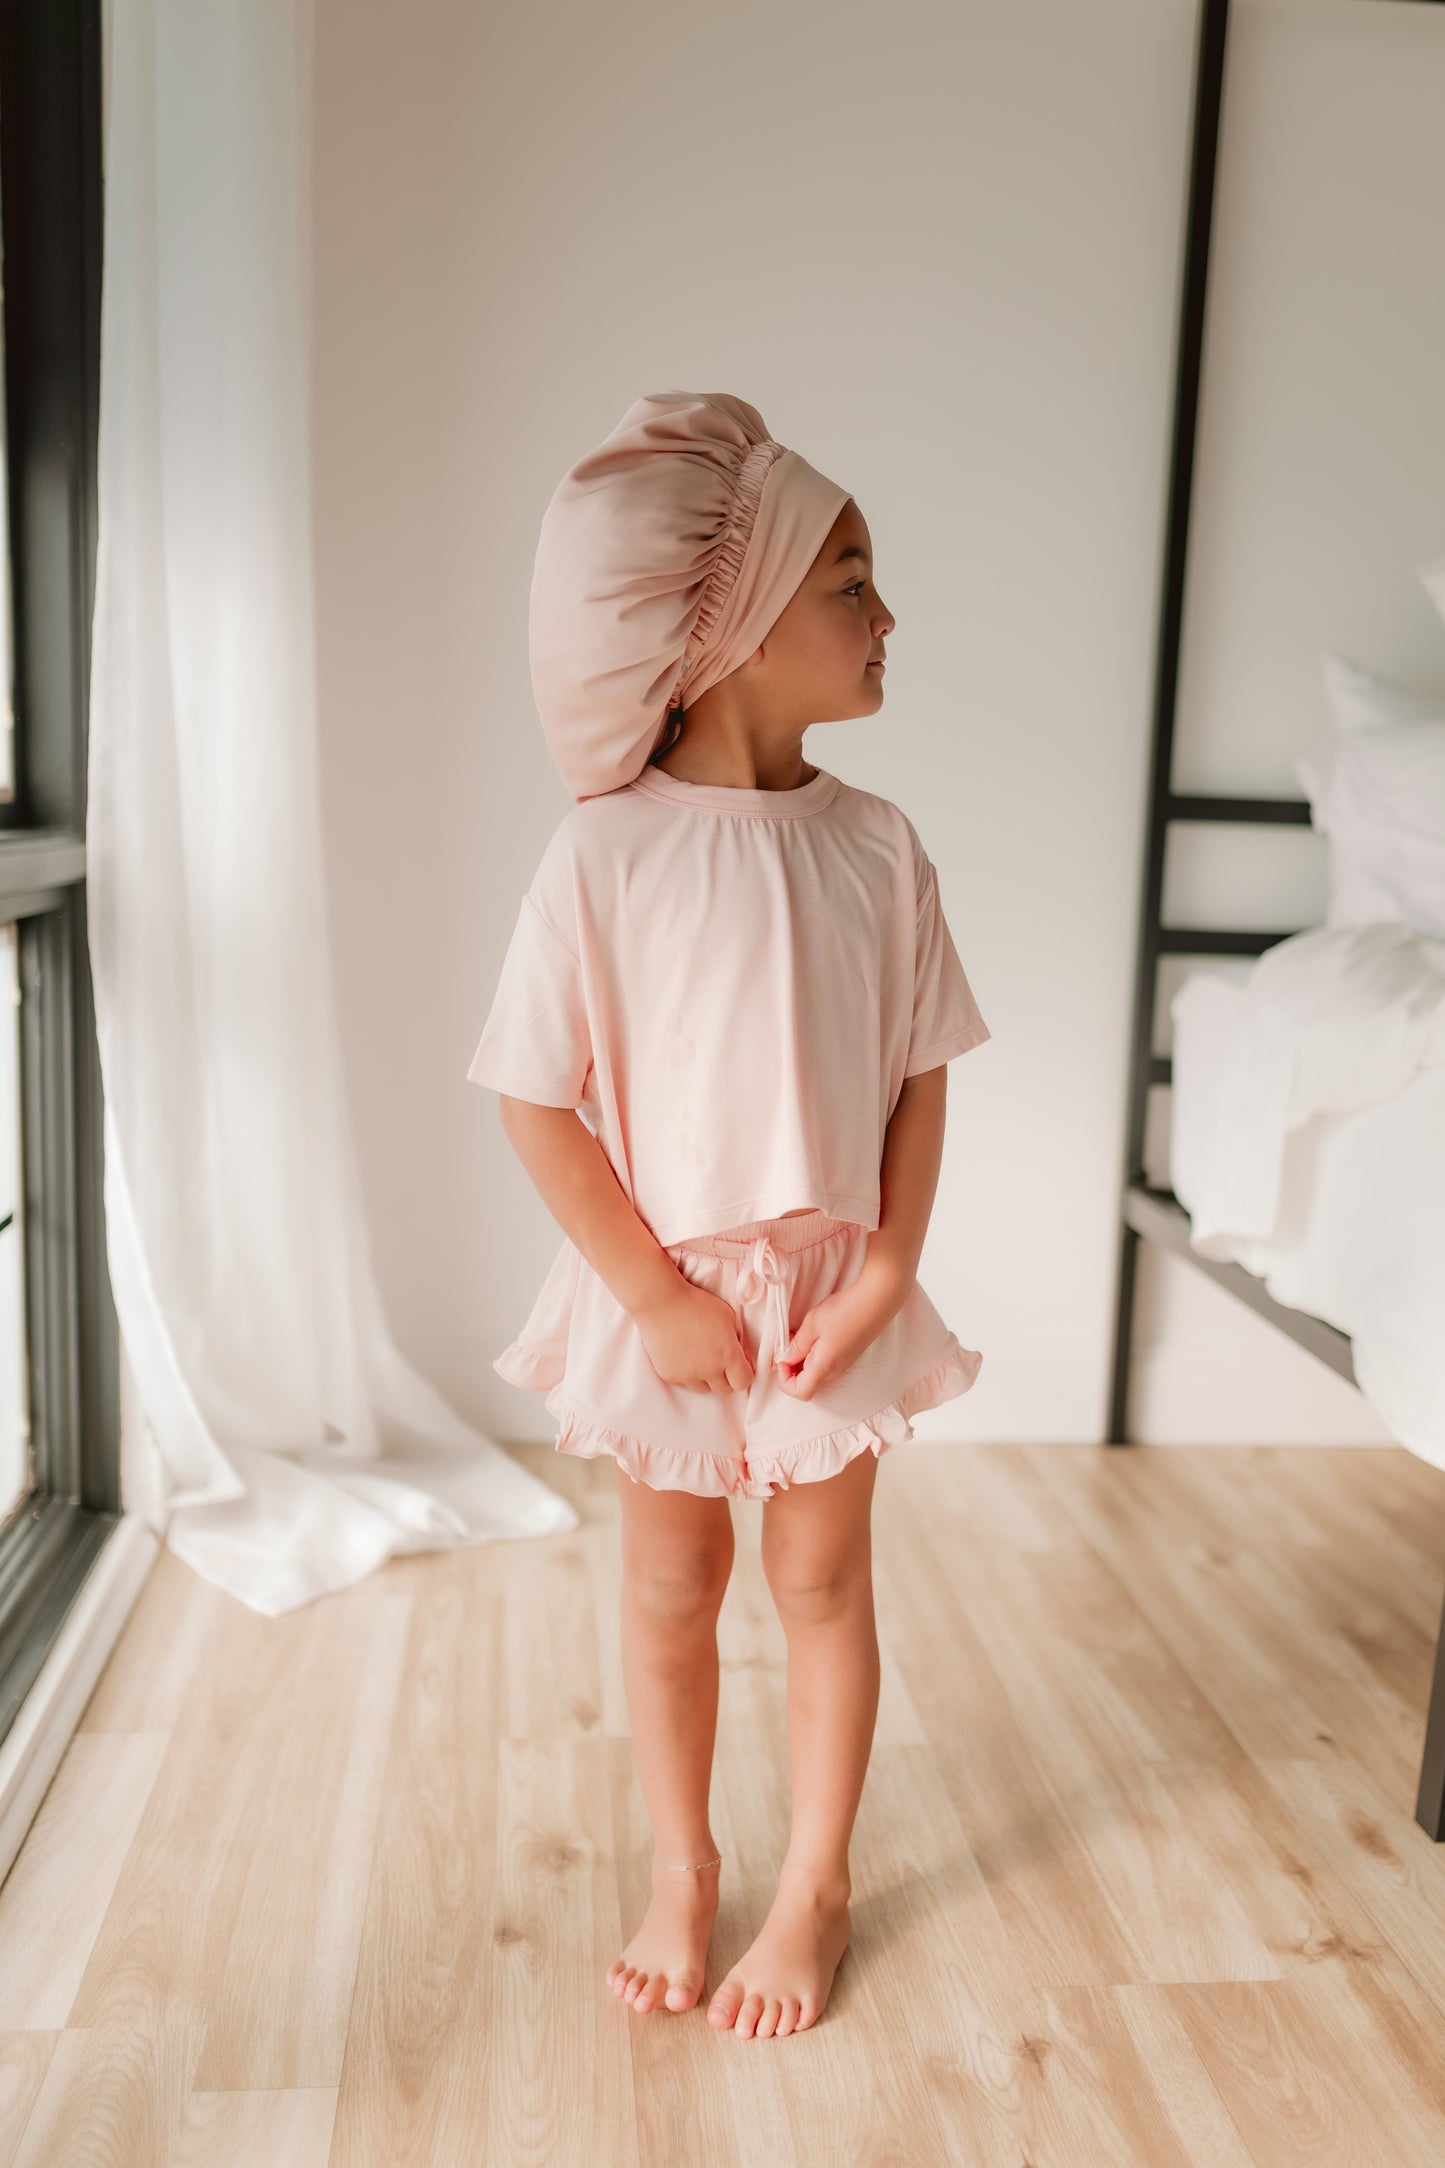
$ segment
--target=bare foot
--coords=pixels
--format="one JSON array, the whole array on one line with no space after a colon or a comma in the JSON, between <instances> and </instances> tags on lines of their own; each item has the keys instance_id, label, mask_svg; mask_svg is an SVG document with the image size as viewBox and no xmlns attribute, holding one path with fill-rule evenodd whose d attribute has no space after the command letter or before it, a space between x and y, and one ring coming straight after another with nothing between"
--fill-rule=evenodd
<instances>
[{"instance_id":1,"label":"bare foot","mask_svg":"<svg viewBox=\"0 0 1445 2168\"><path fill-rule=\"evenodd\" d=\"M606 1974L607 1984L638 2014L645 2014L661 2001L671 2011L687 2010L698 2001L703 1987L705 1958L717 1910L720 1865L683 1872L655 1862L652 1868L652 1897L640 1928Z\"/></svg>"},{"instance_id":2,"label":"bare foot","mask_svg":"<svg viewBox=\"0 0 1445 2168\"><path fill-rule=\"evenodd\" d=\"M823 1884L804 1874L790 1875L785 1866L770 1913L753 1944L726 1977L709 2005L708 2021L719 2028L730 2027L745 2037L782 2035L811 2026L826 2005L837 1965L850 1938L851 1927L846 1886Z\"/></svg>"}]
</instances>

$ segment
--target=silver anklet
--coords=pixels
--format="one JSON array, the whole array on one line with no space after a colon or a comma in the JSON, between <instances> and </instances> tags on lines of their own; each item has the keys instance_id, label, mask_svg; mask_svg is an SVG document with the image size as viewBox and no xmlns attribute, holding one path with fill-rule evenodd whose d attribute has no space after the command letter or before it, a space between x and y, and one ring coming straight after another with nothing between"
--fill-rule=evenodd
<instances>
[{"instance_id":1,"label":"silver anklet","mask_svg":"<svg viewBox=\"0 0 1445 2168\"><path fill-rule=\"evenodd\" d=\"M721 1854L713 1859L697 1863L683 1863L677 1866L672 1863L654 1862L670 1871L695 1871L700 1868L704 1868L721 1863Z\"/></svg>"}]
</instances>

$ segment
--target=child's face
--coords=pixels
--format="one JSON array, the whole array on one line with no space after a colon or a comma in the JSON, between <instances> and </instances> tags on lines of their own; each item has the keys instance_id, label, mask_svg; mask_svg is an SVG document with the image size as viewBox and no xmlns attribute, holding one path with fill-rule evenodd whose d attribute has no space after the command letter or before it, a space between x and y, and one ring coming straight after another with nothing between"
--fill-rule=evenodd
<instances>
[{"instance_id":1,"label":"child's face","mask_svg":"<svg viewBox=\"0 0 1445 2168\"><path fill-rule=\"evenodd\" d=\"M874 585L870 530L855 501L847 501L799 587L761 644L761 670L754 686L766 691L768 705L803 727L812 721L840 720L876 712L883 700L883 641L896 624Z\"/></svg>"}]
</instances>

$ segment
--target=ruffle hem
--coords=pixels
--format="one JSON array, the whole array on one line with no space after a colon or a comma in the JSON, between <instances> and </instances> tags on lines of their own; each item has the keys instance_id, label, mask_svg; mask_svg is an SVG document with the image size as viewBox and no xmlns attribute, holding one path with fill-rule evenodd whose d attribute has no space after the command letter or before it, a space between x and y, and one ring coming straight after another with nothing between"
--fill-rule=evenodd
<instances>
[{"instance_id":1,"label":"ruffle hem","mask_svg":"<svg viewBox=\"0 0 1445 2168\"><path fill-rule=\"evenodd\" d=\"M830 1478L868 1448L879 1458L893 1446L911 1441L915 1435L909 1417L969 1391L983 1362L982 1355L956 1341L945 1358L874 1415L839 1428L743 1459L660 1445L612 1428L566 1399L556 1378L556 1359L513 1342L492 1365L509 1382L537 1391L552 1383L544 1404L561 1426L555 1450L588 1459L610 1454L634 1480L660 1490L683 1490L702 1496L743 1496L766 1499L795 1482L811 1482Z\"/></svg>"}]
</instances>

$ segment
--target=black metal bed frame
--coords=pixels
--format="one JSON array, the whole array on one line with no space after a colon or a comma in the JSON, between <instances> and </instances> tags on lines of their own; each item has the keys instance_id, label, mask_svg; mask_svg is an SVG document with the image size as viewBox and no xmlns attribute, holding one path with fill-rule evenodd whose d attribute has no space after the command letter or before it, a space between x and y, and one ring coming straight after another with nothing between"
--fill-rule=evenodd
<instances>
[{"instance_id":1,"label":"black metal bed frame","mask_svg":"<svg viewBox=\"0 0 1445 2168\"><path fill-rule=\"evenodd\" d=\"M1170 1084L1173 1060L1153 1053L1160 959L1167 955L1258 956L1291 933L1164 926L1161 919L1167 837L1173 823L1310 825L1306 799L1193 796L1174 792L1171 780L1187 543L1195 452L1205 304L1229 0L1201 0L1194 101L1193 140L1177 359L1169 494L1156 668L1146 850L1136 962L1124 1177L1108 1424L1108 1443L1127 1445L1127 1404L1138 1247L1141 1237L1174 1251L1354 1384L1350 1338L1323 1320L1276 1302L1259 1278L1233 1262L1207 1259L1189 1246L1190 1218L1171 1190L1148 1185L1144 1144L1151 1086ZM1445 1841L1445 1622L1442 1616L1414 1818L1435 1842Z\"/></svg>"}]
</instances>

